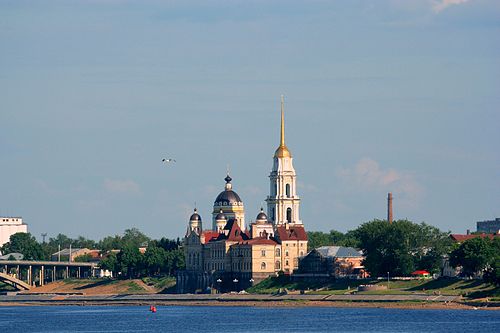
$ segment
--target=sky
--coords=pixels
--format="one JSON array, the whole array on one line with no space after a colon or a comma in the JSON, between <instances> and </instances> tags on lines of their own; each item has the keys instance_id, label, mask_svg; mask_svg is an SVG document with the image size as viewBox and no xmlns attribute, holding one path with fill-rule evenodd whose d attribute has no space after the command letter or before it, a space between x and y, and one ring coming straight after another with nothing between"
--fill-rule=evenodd
<instances>
[{"instance_id":1,"label":"sky","mask_svg":"<svg viewBox=\"0 0 500 333\"><path fill-rule=\"evenodd\" d=\"M394 218L431 224L445 231L460 233L477 228L475 222L500 217L500 1L494 0L215 1L134 1L130 0L44 1L0 0L0 216L22 216L32 234L41 239L41 233L98 239L135 227L153 238L182 238L195 204L207 229L211 227L212 202L223 187L228 165L235 190L244 202L247 222L255 219L268 193L273 154L279 144L280 94L285 95L286 142L293 155L301 201L301 218L307 231L351 230L372 219L386 219L387 192L393 192ZM164 157L176 158L176 163L161 163Z\"/></svg>"}]
</instances>

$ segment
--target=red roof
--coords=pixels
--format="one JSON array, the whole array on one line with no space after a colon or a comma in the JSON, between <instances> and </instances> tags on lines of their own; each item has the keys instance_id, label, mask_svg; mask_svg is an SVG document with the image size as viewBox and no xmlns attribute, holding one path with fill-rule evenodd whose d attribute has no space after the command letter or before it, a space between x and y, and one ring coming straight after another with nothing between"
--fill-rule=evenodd
<instances>
[{"instance_id":1,"label":"red roof","mask_svg":"<svg viewBox=\"0 0 500 333\"><path fill-rule=\"evenodd\" d=\"M202 232L200 239L201 243L204 244L208 243L209 241L217 239L218 236L220 235L219 232L210 230L206 230Z\"/></svg>"},{"instance_id":2,"label":"red roof","mask_svg":"<svg viewBox=\"0 0 500 333\"><path fill-rule=\"evenodd\" d=\"M278 238L282 241L294 240L307 241L308 239L307 234L303 226L291 226L287 227L283 225L282 226L278 226L276 229Z\"/></svg>"},{"instance_id":3,"label":"red roof","mask_svg":"<svg viewBox=\"0 0 500 333\"><path fill-rule=\"evenodd\" d=\"M424 270L417 270L413 272L412 271L411 275L429 275L430 273L428 271Z\"/></svg>"},{"instance_id":4,"label":"red roof","mask_svg":"<svg viewBox=\"0 0 500 333\"><path fill-rule=\"evenodd\" d=\"M479 237L484 238L488 237L486 238L492 239L499 235L491 234L487 234L484 233L480 234L452 234L450 235L451 239L457 242L462 242L471 239Z\"/></svg>"}]
</instances>

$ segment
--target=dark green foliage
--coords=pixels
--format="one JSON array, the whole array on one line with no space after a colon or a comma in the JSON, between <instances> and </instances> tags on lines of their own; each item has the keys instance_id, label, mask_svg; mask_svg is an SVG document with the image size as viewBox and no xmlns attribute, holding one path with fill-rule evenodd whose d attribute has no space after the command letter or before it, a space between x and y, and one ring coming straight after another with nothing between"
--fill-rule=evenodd
<instances>
[{"instance_id":1,"label":"dark green foliage","mask_svg":"<svg viewBox=\"0 0 500 333\"><path fill-rule=\"evenodd\" d=\"M2 253L8 254L9 253L20 253L24 255L24 260L44 260L44 253L42 247L30 233L16 233L10 236L10 240L2 247Z\"/></svg>"},{"instance_id":2,"label":"dark green foliage","mask_svg":"<svg viewBox=\"0 0 500 333\"><path fill-rule=\"evenodd\" d=\"M100 261L99 265L102 269L106 269L110 271L117 272L119 271L119 268L117 255L115 252L111 252L107 254L106 254L104 258Z\"/></svg>"},{"instance_id":3,"label":"dark green foliage","mask_svg":"<svg viewBox=\"0 0 500 333\"><path fill-rule=\"evenodd\" d=\"M308 249L314 249L323 246L333 246L331 245L340 246L345 246L356 247L360 245L354 234L354 231L350 231L345 234L341 232L332 229L329 233L325 233L320 231L315 231L307 232L308 238Z\"/></svg>"},{"instance_id":4,"label":"dark green foliage","mask_svg":"<svg viewBox=\"0 0 500 333\"><path fill-rule=\"evenodd\" d=\"M451 243L448 238L448 234L440 231L436 228L423 223L419 225L406 220L402 220L394 221L391 225L384 220L375 220L370 222L365 223L353 232L359 241L360 247L366 256L364 262L365 268L369 271L372 276L386 276L388 271L391 276L408 276L413 271L417 269L425 269L433 273L439 270L442 255L447 253Z\"/></svg>"},{"instance_id":5,"label":"dark green foliage","mask_svg":"<svg viewBox=\"0 0 500 333\"><path fill-rule=\"evenodd\" d=\"M485 278L491 280L491 282L497 283L499 260L500 260L500 239L496 238L493 240L486 238L477 237L465 241L457 248L450 253L450 264L454 267L462 267L462 274L465 276L473 276L485 270L486 270Z\"/></svg>"},{"instance_id":6,"label":"dark green foliage","mask_svg":"<svg viewBox=\"0 0 500 333\"><path fill-rule=\"evenodd\" d=\"M117 256L119 270L121 271L123 275L129 278L134 278L140 275L141 270L143 266L143 256L140 252L137 246L135 246L132 244L128 244L121 248Z\"/></svg>"}]
</instances>

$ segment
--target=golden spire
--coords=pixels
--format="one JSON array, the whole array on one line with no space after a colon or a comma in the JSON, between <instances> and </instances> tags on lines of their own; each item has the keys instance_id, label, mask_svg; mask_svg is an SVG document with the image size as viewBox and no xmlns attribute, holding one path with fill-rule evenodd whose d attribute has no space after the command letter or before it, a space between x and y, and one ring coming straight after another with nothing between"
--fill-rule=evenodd
<instances>
[{"instance_id":1,"label":"golden spire","mask_svg":"<svg viewBox=\"0 0 500 333\"><path fill-rule=\"evenodd\" d=\"M278 148L275 153L275 157L279 158L286 157L291 157L291 154L285 144L285 133L284 112L284 97L285 96L281 95L281 126L280 141L280 145Z\"/></svg>"},{"instance_id":2,"label":"golden spire","mask_svg":"<svg viewBox=\"0 0 500 333\"><path fill-rule=\"evenodd\" d=\"M280 142L280 146L285 146L285 136L284 117L284 95L281 95L281 133Z\"/></svg>"}]
</instances>

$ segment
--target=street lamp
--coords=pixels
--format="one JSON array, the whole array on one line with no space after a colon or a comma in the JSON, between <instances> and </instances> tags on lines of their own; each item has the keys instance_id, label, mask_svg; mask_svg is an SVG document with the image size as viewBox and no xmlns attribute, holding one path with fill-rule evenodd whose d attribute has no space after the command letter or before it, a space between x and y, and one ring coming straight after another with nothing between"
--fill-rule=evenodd
<instances>
[{"instance_id":1,"label":"street lamp","mask_svg":"<svg viewBox=\"0 0 500 333\"><path fill-rule=\"evenodd\" d=\"M216 281L218 284L218 290L220 294L221 289L221 285L222 281L219 277Z\"/></svg>"},{"instance_id":2,"label":"street lamp","mask_svg":"<svg viewBox=\"0 0 500 333\"><path fill-rule=\"evenodd\" d=\"M389 284L390 274L391 273L387 272L387 289L389 289Z\"/></svg>"},{"instance_id":3,"label":"street lamp","mask_svg":"<svg viewBox=\"0 0 500 333\"><path fill-rule=\"evenodd\" d=\"M237 283L239 282L237 278L236 277L233 281L234 284L235 282L235 290L236 292L238 288L237 287Z\"/></svg>"}]
</instances>

